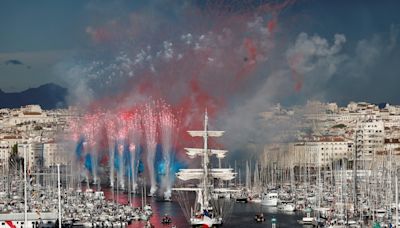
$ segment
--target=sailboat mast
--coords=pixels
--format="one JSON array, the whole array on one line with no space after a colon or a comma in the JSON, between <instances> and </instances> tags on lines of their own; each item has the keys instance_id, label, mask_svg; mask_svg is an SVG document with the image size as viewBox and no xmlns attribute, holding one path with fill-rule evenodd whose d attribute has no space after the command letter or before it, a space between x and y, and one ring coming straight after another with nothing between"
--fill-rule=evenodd
<instances>
[{"instance_id":1,"label":"sailboat mast","mask_svg":"<svg viewBox=\"0 0 400 228\"><path fill-rule=\"evenodd\" d=\"M354 208L356 208L358 207L357 190L357 169L358 161L357 163L358 155L358 144L357 139L358 141L358 134L356 130L355 139L354 153L353 162L353 182L353 198Z\"/></svg>"},{"instance_id":2,"label":"sailboat mast","mask_svg":"<svg viewBox=\"0 0 400 228\"><path fill-rule=\"evenodd\" d=\"M27 150L27 144L24 144L23 149L24 147L24 224L27 225L27 175L26 177L27 169Z\"/></svg>"},{"instance_id":3,"label":"sailboat mast","mask_svg":"<svg viewBox=\"0 0 400 228\"><path fill-rule=\"evenodd\" d=\"M58 220L59 220L58 224L58 228L61 228L62 226L62 216L61 199L61 191L60 174L60 165L58 162L57 167L57 178L58 194Z\"/></svg>"},{"instance_id":4,"label":"sailboat mast","mask_svg":"<svg viewBox=\"0 0 400 228\"><path fill-rule=\"evenodd\" d=\"M235 173L238 173L237 166L237 162L235 159L234 166ZM238 186L238 182L237 184L238 181L238 178L235 178L235 186Z\"/></svg>"},{"instance_id":5,"label":"sailboat mast","mask_svg":"<svg viewBox=\"0 0 400 228\"><path fill-rule=\"evenodd\" d=\"M395 205L396 214L395 212L396 217L395 221L396 223L396 227L398 226L399 222L399 214L398 210L399 212L398 195L398 180L397 169L396 167L395 176L395 199L396 207Z\"/></svg>"},{"instance_id":6,"label":"sailboat mast","mask_svg":"<svg viewBox=\"0 0 400 228\"><path fill-rule=\"evenodd\" d=\"M142 184L142 189L141 187L142 193L141 191L142 195L141 193L141 198L142 210L144 207L144 184Z\"/></svg>"}]
</instances>

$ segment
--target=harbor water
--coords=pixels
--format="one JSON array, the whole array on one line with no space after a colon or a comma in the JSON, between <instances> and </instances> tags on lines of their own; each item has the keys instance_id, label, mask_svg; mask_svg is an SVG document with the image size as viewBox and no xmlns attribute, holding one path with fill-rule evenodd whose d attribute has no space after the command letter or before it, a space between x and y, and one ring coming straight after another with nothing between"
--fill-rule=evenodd
<instances>
[{"instance_id":1,"label":"harbor water","mask_svg":"<svg viewBox=\"0 0 400 228\"><path fill-rule=\"evenodd\" d=\"M307 226L298 224L297 220L302 219L302 214L294 212L288 213L283 213L277 210L277 208L261 207L260 204L254 203L235 203L231 214L226 221L223 227L236 228L244 227L248 228L265 227L271 227L271 218L277 218L277 227L282 228L288 227L293 228L302 228ZM146 202L152 206L153 211L153 215L150 220L151 222L156 228L161 227L166 228L174 225L178 228L185 228L190 227L185 218L178 202L174 200L171 202L161 202L151 197L147 197ZM128 204L129 198L126 193L119 193L118 195L114 192L114 199L123 204ZM140 195L132 196L132 205L139 208L142 204L142 198ZM259 213L263 211L266 221L262 223L255 222L254 218L255 214ZM161 220L164 215L172 216L172 223L168 225L161 224ZM144 228L144 222L134 222L128 227L133 228ZM109 190L103 190L107 199L112 200L113 196L112 192Z\"/></svg>"}]
</instances>

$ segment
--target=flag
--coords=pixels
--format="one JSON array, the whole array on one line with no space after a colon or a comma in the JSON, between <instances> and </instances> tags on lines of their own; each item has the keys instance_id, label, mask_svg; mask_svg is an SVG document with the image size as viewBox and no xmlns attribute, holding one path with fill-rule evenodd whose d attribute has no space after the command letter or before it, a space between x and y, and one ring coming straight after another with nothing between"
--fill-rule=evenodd
<instances>
[{"instance_id":1,"label":"flag","mask_svg":"<svg viewBox=\"0 0 400 228\"><path fill-rule=\"evenodd\" d=\"M11 228L16 228L16 227L11 220L6 220L8 221L5 221L7 225Z\"/></svg>"}]
</instances>

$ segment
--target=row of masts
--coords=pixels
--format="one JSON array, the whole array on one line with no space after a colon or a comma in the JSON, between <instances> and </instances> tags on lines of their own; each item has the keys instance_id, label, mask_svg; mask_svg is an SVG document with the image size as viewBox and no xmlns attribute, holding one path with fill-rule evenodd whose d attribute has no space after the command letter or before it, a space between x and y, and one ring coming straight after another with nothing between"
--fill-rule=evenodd
<instances>
[{"instance_id":1,"label":"row of masts","mask_svg":"<svg viewBox=\"0 0 400 228\"><path fill-rule=\"evenodd\" d=\"M12 190L12 182L16 180L24 180L17 183L24 186L19 186L18 189L24 189L22 194L24 199L24 224L28 224L28 187L29 185L31 190L31 176L28 183L28 173L30 176L30 170L28 171L27 148L27 144L23 144L23 160L19 160L21 161L23 168L21 169L22 173L18 171L17 167L13 167L12 172L10 172L10 169L5 169L5 166L3 164L2 175L3 186L2 192L6 192L6 197L10 199L12 196L16 196ZM60 164L57 164L56 169L57 167L56 178L56 184L53 189L57 189L57 194L52 198L57 198L58 202L58 212L59 228L61 228L61 223L62 219L61 214L61 191L60 168ZM21 164L17 165L21 166ZM51 176L54 177L54 175Z\"/></svg>"},{"instance_id":2,"label":"row of masts","mask_svg":"<svg viewBox=\"0 0 400 228\"><path fill-rule=\"evenodd\" d=\"M45 194L47 199L57 199L58 215L59 227L61 227L62 221L61 198L61 193L62 191L66 194L71 191L82 191L82 188L85 189L82 185L81 177L74 172L74 165L71 164L60 167L60 164L53 166L48 169L39 171L35 173L31 172L28 162L27 155L27 147L23 144L23 159L19 159L19 164L11 167L7 169L3 166L1 178L0 191L5 202L11 201L15 197L24 199L24 221L27 225L28 213L32 212L31 206L32 202L31 197L35 194L37 195L38 193ZM145 178L142 182L142 208L147 205L146 198L146 193ZM132 206L133 198L131 194L128 194L129 202L130 206ZM114 192L114 189L112 189L113 199L112 197L113 204L117 201ZM87 182L86 190L90 190L90 184ZM68 205L69 201L69 198L67 194L65 198ZM100 186L98 184L97 187L98 192L100 190ZM60 190L63 183L64 187L64 190ZM117 210L118 212L119 203L117 202ZM117 197L119 189L117 185ZM119 183L117 176L117 184Z\"/></svg>"},{"instance_id":3,"label":"row of masts","mask_svg":"<svg viewBox=\"0 0 400 228\"><path fill-rule=\"evenodd\" d=\"M315 207L320 208L323 195L328 192L337 193L339 197L335 201L340 203L343 214L347 214L347 207L343 205L352 204L356 213L360 216L361 220L363 208L367 208L372 211L380 209L384 209L389 211L395 207L396 216L395 220L398 221L398 191L397 187L398 177L398 166L392 150L389 150L385 155L373 153L371 162L369 162L367 166L365 161L354 159L361 164L357 165L353 161L346 158L342 158L338 160L333 160L324 165L316 164L311 162L311 158L305 158L302 163L297 163L291 158L281 154L279 160L270 159L274 157L273 154L266 159L262 159L263 163L258 166L257 161L252 171L251 164L247 161L245 167L246 171L245 175L246 179L244 187L251 189L256 189L255 183L261 183L261 188L263 192L270 188L278 187L289 184L292 189L302 186L308 191L312 188L317 192L317 201ZM237 169L237 165L235 162L235 169L239 174L238 185L243 186L241 182L242 174L241 168ZM374 213L372 214L373 219L376 219ZM251 182L253 178L253 186Z\"/></svg>"}]
</instances>

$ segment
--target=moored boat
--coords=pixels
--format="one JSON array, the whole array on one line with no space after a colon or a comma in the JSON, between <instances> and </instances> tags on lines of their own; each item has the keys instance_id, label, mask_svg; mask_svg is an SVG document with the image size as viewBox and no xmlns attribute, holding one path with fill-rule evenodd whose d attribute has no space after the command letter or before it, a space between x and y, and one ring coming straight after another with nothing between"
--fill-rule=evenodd
<instances>
[{"instance_id":1,"label":"moored boat","mask_svg":"<svg viewBox=\"0 0 400 228\"><path fill-rule=\"evenodd\" d=\"M276 207L278 204L278 193L276 192L270 192L268 193L264 193L262 196L261 204L265 206L274 207Z\"/></svg>"}]
</instances>

